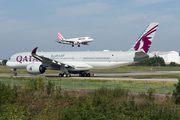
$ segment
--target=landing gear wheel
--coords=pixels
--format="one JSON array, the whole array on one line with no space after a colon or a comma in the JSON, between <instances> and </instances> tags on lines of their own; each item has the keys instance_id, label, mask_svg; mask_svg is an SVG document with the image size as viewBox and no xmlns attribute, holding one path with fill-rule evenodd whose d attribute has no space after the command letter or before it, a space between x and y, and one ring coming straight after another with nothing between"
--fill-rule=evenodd
<instances>
[{"instance_id":1,"label":"landing gear wheel","mask_svg":"<svg viewBox=\"0 0 180 120\"><path fill-rule=\"evenodd\" d=\"M17 76L17 73L13 73L13 76Z\"/></svg>"},{"instance_id":2,"label":"landing gear wheel","mask_svg":"<svg viewBox=\"0 0 180 120\"><path fill-rule=\"evenodd\" d=\"M17 76L17 72L15 71L18 69L13 68L15 69L11 69L15 72L11 75L13 76Z\"/></svg>"},{"instance_id":3,"label":"landing gear wheel","mask_svg":"<svg viewBox=\"0 0 180 120\"><path fill-rule=\"evenodd\" d=\"M71 46L74 47L74 45Z\"/></svg>"},{"instance_id":4,"label":"landing gear wheel","mask_svg":"<svg viewBox=\"0 0 180 120\"><path fill-rule=\"evenodd\" d=\"M67 74L64 74L63 77L67 77Z\"/></svg>"},{"instance_id":5,"label":"landing gear wheel","mask_svg":"<svg viewBox=\"0 0 180 120\"><path fill-rule=\"evenodd\" d=\"M90 77L90 73L87 73L87 77Z\"/></svg>"},{"instance_id":6,"label":"landing gear wheel","mask_svg":"<svg viewBox=\"0 0 180 120\"><path fill-rule=\"evenodd\" d=\"M87 73L83 73L83 77L87 77Z\"/></svg>"},{"instance_id":7,"label":"landing gear wheel","mask_svg":"<svg viewBox=\"0 0 180 120\"><path fill-rule=\"evenodd\" d=\"M82 77L82 73L79 73L79 77Z\"/></svg>"},{"instance_id":8,"label":"landing gear wheel","mask_svg":"<svg viewBox=\"0 0 180 120\"><path fill-rule=\"evenodd\" d=\"M71 75L70 74L66 74L66 77L71 77Z\"/></svg>"},{"instance_id":9,"label":"landing gear wheel","mask_svg":"<svg viewBox=\"0 0 180 120\"><path fill-rule=\"evenodd\" d=\"M63 77L65 75L61 73L60 72L59 77Z\"/></svg>"},{"instance_id":10,"label":"landing gear wheel","mask_svg":"<svg viewBox=\"0 0 180 120\"><path fill-rule=\"evenodd\" d=\"M61 73L60 72L59 77L71 77L71 74Z\"/></svg>"},{"instance_id":11,"label":"landing gear wheel","mask_svg":"<svg viewBox=\"0 0 180 120\"><path fill-rule=\"evenodd\" d=\"M79 77L90 77L91 76L90 73L79 73Z\"/></svg>"},{"instance_id":12,"label":"landing gear wheel","mask_svg":"<svg viewBox=\"0 0 180 120\"><path fill-rule=\"evenodd\" d=\"M80 45L77 46L80 47Z\"/></svg>"}]
</instances>

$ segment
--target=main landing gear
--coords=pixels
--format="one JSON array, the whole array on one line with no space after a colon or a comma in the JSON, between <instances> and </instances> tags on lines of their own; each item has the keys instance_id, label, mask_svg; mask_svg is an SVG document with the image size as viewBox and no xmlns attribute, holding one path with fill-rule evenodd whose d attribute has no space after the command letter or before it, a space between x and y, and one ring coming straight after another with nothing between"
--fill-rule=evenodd
<instances>
[{"instance_id":1,"label":"main landing gear","mask_svg":"<svg viewBox=\"0 0 180 120\"><path fill-rule=\"evenodd\" d=\"M89 73L79 73L79 77L90 77L92 75Z\"/></svg>"},{"instance_id":2,"label":"main landing gear","mask_svg":"<svg viewBox=\"0 0 180 120\"><path fill-rule=\"evenodd\" d=\"M74 47L74 44L72 44L72 47ZM78 44L78 47L80 47L80 44Z\"/></svg>"},{"instance_id":3,"label":"main landing gear","mask_svg":"<svg viewBox=\"0 0 180 120\"><path fill-rule=\"evenodd\" d=\"M84 73L79 73L79 77L90 77L95 75L93 74L89 74L91 73L82 72ZM60 72L59 77L71 77L71 74L69 73L61 73Z\"/></svg>"},{"instance_id":4,"label":"main landing gear","mask_svg":"<svg viewBox=\"0 0 180 120\"><path fill-rule=\"evenodd\" d=\"M71 74L67 73L69 74L65 73L61 73L60 72L59 77L71 77Z\"/></svg>"}]
</instances>

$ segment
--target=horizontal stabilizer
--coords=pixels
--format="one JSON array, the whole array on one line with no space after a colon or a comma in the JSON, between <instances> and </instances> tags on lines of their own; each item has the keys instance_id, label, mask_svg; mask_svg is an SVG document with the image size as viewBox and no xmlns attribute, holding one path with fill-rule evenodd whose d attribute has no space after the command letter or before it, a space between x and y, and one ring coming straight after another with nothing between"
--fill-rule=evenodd
<instances>
[{"instance_id":1,"label":"horizontal stabilizer","mask_svg":"<svg viewBox=\"0 0 180 120\"><path fill-rule=\"evenodd\" d=\"M134 61L139 61L144 60L148 58L150 58L148 57L150 56L145 53L141 51L139 52L135 52Z\"/></svg>"}]
</instances>

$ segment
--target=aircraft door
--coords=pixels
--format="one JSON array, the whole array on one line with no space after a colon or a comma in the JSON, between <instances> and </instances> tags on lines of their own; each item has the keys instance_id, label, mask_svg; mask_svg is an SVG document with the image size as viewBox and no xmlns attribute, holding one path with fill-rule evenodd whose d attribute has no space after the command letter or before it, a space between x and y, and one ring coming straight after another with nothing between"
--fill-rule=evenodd
<instances>
[{"instance_id":1,"label":"aircraft door","mask_svg":"<svg viewBox=\"0 0 180 120\"><path fill-rule=\"evenodd\" d=\"M115 57L115 62L118 62L119 61L119 57Z\"/></svg>"},{"instance_id":2,"label":"aircraft door","mask_svg":"<svg viewBox=\"0 0 180 120\"><path fill-rule=\"evenodd\" d=\"M110 57L110 61L117 62L118 62L120 58L117 56L114 55L114 54Z\"/></svg>"},{"instance_id":3,"label":"aircraft door","mask_svg":"<svg viewBox=\"0 0 180 120\"><path fill-rule=\"evenodd\" d=\"M74 58L78 61L82 61L82 56L78 55Z\"/></svg>"}]
</instances>

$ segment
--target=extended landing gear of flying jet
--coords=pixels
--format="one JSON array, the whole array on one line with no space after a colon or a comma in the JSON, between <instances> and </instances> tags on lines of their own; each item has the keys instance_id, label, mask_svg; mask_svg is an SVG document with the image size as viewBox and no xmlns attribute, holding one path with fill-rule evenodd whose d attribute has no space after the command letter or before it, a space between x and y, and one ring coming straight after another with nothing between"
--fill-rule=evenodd
<instances>
[{"instance_id":1,"label":"extended landing gear of flying jet","mask_svg":"<svg viewBox=\"0 0 180 120\"><path fill-rule=\"evenodd\" d=\"M79 73L79 77L90 77L91 76L90 73Z\"/></svg>"},{"instance_id":2,"label":"extended landing gear of flying jet","mask_svg":"<svg viewBox=\"0 0 180 120\"><path fill-rule=\"evenodd\" d=\"M69 74L65 73L61 73L60 72L59 77L71 77L71 74L67 73Z\"/></svg>"}]
</instances>

